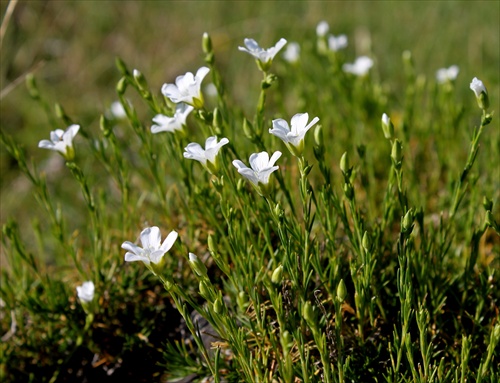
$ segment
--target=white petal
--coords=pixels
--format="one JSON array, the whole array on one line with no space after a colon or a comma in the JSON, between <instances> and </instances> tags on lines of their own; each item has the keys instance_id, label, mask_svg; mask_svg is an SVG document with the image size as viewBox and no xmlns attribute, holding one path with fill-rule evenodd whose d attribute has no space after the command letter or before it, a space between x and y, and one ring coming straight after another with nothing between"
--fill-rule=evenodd
<instances>
[{"instance_id":1,"label":"white petal","mask_svg":"<svg viewBox=\"0 0 500 383\"><path fill-rule=\"evenodd\" d=\"M207 67L204 66L199 68L196 74L196 81L199 83L201 83L205 76L209 73L210 69Z\"/></svg>"},{"instance_id":2,"label":"white petal","mask_svg":"<svg viewBox=\"0 0 500 383\"><path fill-rule=\"evenodd\" d=\"M250 156L249 161L252 169L257 172L268 167L269 159L269 154L266 152L262 152L258 153L254 153Z\"/></svg>"},{"instance_id":3,"label":"white petal","mask_svg":"<svg viewBox=\"0 0 500 383\"><path fill-rule=\"evenodd\" d=\"M275 151L268 163L268 166L271 167L274 165L277 160L281 157L282 153L279 151Z\"/></svg>"},{"instance_id":4,"label":"white petal","mask_svg":"<svg viewBox=\"0 0 500 383\"><path fill-rule=\"evenodd\" d=\"M161 234L159 228L155 226L153 227L147 228L142 231L140 235L141 242L143 246L144 249L150 249L148 248L158 249L160 245L161 238Z\"/></svg>"},{"instance_id":5,"label":"white petal","mask_svg":"<svg viewBox=\"0 0 500 383\"><path fill-rule=\"evenodd\" d=\"M143 250L143 249L136 245L128 241L125 241L121 246L121 248L138 255L142 254Z\"/></svg>"},{"instance_id":6,"label":"white petal","mask_svg":"<svg viewBox=\"0 0 500 383\"><path fill-rule=\"evenodd\" d=\"M175 231L171 231L164 241L162 245L161 244L161 249L165 252L169 251L175 242L178 237L178 233Z\"/></svg>"},{"instance_id":7,"label":"white petal","mask_svg":"<svg viewBox=\"0 0 500 383\"><path fill-rule=\"evenodd\" d=\"M55 146L53 142L48 140L41 140L38 145L39 148L43 148L48 149L55 150Z\"/></svg>"},{"instance_id":8,"label":"white petal","mask_svg":"<svg viewBox=\"0 0 500 383\"><path fill-rule=\"evenodd\" d=\"M125 261L129 262L140 261L144 262L144 263L148 264L150 263L150 259L146 257L141 255L138 255L128 252L125 255Z\"/></svg>"},{"instance_id":9,"label":"white petal","mask_svg":"<svg viewBox=\"0 0 500 383\"><path fill-rule=\"evenodd\" d=\"M259 172L258 176L259 182L263 183L264 184L268 184L271 173L279 169L279 166L275 166L262 170L264 171Z\"/></svg>"}]
</instances>

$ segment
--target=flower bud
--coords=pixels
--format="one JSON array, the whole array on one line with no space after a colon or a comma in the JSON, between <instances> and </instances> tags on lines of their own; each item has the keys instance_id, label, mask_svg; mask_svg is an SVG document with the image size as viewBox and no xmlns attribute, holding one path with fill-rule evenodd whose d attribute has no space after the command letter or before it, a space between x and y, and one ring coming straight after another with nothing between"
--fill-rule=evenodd
<instances>
[{"instance_id":1,"label":"flower bud","mask_svg":"<svg viewBox=\"0 0 500 383\"><path fill-rule=\"evenodd\" d=\"M280 284L282 282L283 272L283 267L284 266L280 265L273 271L271 279L272 283L276 284Z\"/></svg>"},{"instance_id":2,"label":"flower bud","mask_svg":"<svg viewBox=\"0 0 500 383\"><path fill-rule=\"evenodd\" d=\"M393 144L391 152L391 157L396 168L401 168L401 162L403 157L402 150L402 145L400 140L396 139Z\"/></svg>"},{"instance_id":3,"label":"flower bud","mask_svg":"<svg viewBox=\"0 0 500 383\"><path fill-rule=\"evenodd\" d=\"M116 89L116 90L119 95L123 95L125 92L128 84L127 81L126 77L122 77L117 84Z\"/></svg>"},{"instance_id":4,"label":"flower bud","mask_svg":"<svg viewBox=\"0 0 500 383\"><path fill-rule=\"evenodd\" d=\"M217 108L215 108L213 114L213 125L215 129L220 131L221 128L223 124L223 121L221 113L219 109Z\"/></svg>"},{"instance_id":5,"label":"flower bud","mask_svg":"<svg viewBox=\"0 0 500 383\"><path fill-rule=\"evenodd\" d=\"M278 78L276 75L272 74L268 74L263 81L262 80L261 87L262 89L266 89L270 87Z\"/></svg>"},{"instance_id":6,"label":"flower bud","mask_svg":"<svg viewBox=\"0 0 500 383\"><path fill-rule=\"evenodd\" d=\"M394 136L394 127L389 117L384 113L382 117L382 127L385 139L392 139Z\"/></svg>"},{"instance_id":7,"label":"flower bud","mask_svg":"<svg viewBox=\"0 0 500 383\"><path fill-rule=\"evenodd\" d=\"M25 79L26 85L30 95L33 99L38 99L40 98L40 94L38 89L34 75L32 73L28 73L30 74L27 74Z\"/></svg>"},{"instance_id":8,"label":"flower bud","mask_svg":"<svg viewBox=\"0 0 500 383\"><path fill-rule=\"evenodd\" d=\"M238 306L241 311L245 311L248 305L248 298L245 292L243 291L238 292L237 301Z\"/></svg>"},{"instance_id":9,"label":"flower bud","mask_svg":"<svg viewBox=\"0 0 500 383\"><path fill-rule=\"evenodd\" d=\"M199 277L202 277L207 276L207 269L203 262L194 254L193 253L189 253L189 262L191 266L191 267Z\"/></svg>"},{"instance_id":10,"label":"flower bud","mask_svg":"<svg viewBox=\"0 0 500 383\"><path fill-rule=\"evenodd\" d=\"M311 327L315 327L315 314L314 309L312 305L309 301L306 301L304 305L303 304L302 316Z\"/></svg>"},{"instance_id":11,"label":"flower bud","mask_svg":"<svg viewBox=\"0 0 500 383\"><path fill-rule=\"evenodd\" d=\"M413 228L413 221L414 219L413 214L413 210L410 208L405 215L402 222L402 232L406 234L410 234Z\"/></svg>"},{"instance_id":12,"label":"flower bud","mask_svg":"<svg viewBox=\"0 0 500 383\"><path fill-rule=\"evenodd\" d=\"M213 309L215 313L219 314L219 315L224 313L224 308L225 308L220 298L217 298L214 303L213 305Z\"/></svg>"},{"instance_id":13,"label":"flower bud","mask_svg":"<svg viewBox=\"0 0 500 383\"><path fill-rule=\"evenodd\" d=\"M213 50L211 38L207 32L205 32L204 34L203 32L202 43L202 49L205 54L209 54L212 53Z\"/></svg>"},{"instance_id":14,"label":"flower bud","mask_svg":"<svg viewBox=\"0 0 500 383\"><path fill-rule=\"evenodd\" d=\"M106 119L104 115L101 115L100 120L100 128L103 133L104 137L109 137L112 133L112 131L107 119Z\"/></svg>"},{"instance_id":15,"label":"flower bud","mask_svg":"<svg viewBox=\"0 0 500 383\"><path fill-rule=\"evenodd\" d=\"M341 279L338 285L337 290L337 298L340 303L344 302L346 297L347 297L347 290L344 282L343 279Z\"/></svg>"},{"instance_id":16,"label":"flower bud","mask_svg":"<svg viewBox=\"0 0 500 383\"><path fill-rule=\"evenodd\" d=\"M483 201L482 203L485 210L486 211L492 211L493 207L493 201L485 196L483 197Z\"/></svg>"},{"instance_id":17,"label":"flower bud","mask_svg":"<svg viewBox=\"0 0 500 383\"><path fill-rule=\"evenodd\" d=\"M210 234L209 233L207 242L208 244L208 248L211 254L217 253L216 252L216 248L214 242L214 240L212 234Z\"/></svg>"},{"instance_id":18,"label":"flower bud","mask_svg":"<svg viewBox=\"0 0 500 383\"><path fill-rule=\"evenodd\" d=\"M371 248L371 241L367 231L365 231L362 240L362 245L366 252L368 252Z\"/></svg>"},{"instance_id":19,"label":"flower bud","mask_svg":"<svg viewBox=\"0 0 500 383\"><path fill-rule=\"evenodd\" d=\"M207 283L206 280L202 279L199 283L199 291L201 296L210 301L211 299L212 292L210 287Z\"/></svg>"},{"instance_id":20,"label":"flower bud","mask_svg":"<svg viewBox=\"0 0 500 383\"><path fill-rule=\"evenodd\" d=\"M347 152L345 152L342 156L340 162L340 167L341 171L345 174L347 174L349 170L349 160Z\"/></svg>"},{"instance_id":21,"label":"flower bud","mask_svg":"<svg viewBox=\"0 0 500 383\"><path fill-rule=\"evenodd\" d=\"M478 105L481 109L486 110L489 108L489 100L488 96L487 91L482 81L474 77L471 83L470 84L470 88L475 94Z\"/></svg>"},{"instance_id":22,"label":"flower bud","mask_svg":"<svg viewBox=\"0 0 500 383\"><path fill-rule=\"evenodd\" d=\"M291 347L293 343L293 338L291 334L287 331L285 329L280 335L280 342L283 349L283 354L286 356L288 354Z\"/></svg>"},{"instance_id":23,"label":"flower bud","mask_svg":"<svg viewBox=\"0 0 500 383\"><path fill-rule=\"evenodd\" d=\"M314 139L317 146L323 146L324 141L323 136L322 125L317 125L315 128L314 135Z\"/></svg>"},{"instance_id":24,"label":"flower bud","mask_svg":"<svg viewBox=\"0 0 500 383\"><path fill-rule=\"evenodd\" d=\"M146 80L143 74L139 70L135 69L133 71L133 76L136 83L140 90L145 91L149 90L148 89L148 85Z\"/></svg>"}]
</instances>

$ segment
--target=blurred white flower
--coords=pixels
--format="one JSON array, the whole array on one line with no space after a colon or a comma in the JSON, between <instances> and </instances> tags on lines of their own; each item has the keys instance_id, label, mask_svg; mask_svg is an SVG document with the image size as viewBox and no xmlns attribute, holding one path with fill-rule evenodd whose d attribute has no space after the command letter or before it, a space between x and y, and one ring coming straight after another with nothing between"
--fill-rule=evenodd
<instances>
[{"instance_id":1,"label":"blurred white flower","mask_svg":"<svg viewBox=\"0 0 500 383\"><path fill-rule=\"evenodd\" d=\"M367 74L370 69L373 65L373 60L370 58L366 56L361 56L356 59L354 63L347 63L342 66L343 70L348 73L351 73L358 76L363 76Z\"/></svg>"},{"instance_id":2,"label":"blurred white flower","mask_svg":"<svg viewBox=\"0 0 500 383\"><path fill-rule=\"evenodd\" d=\"M120 101L114 101L111 105L109 111L112 117L116 119L123 119L126 117L126 113L124 108Z\"/></svg>"},{"instance_id":3,"label":"blurred white flower","mask_svg":"<svg viewBox=\"0 0 500 383\"><path fill-rule=\"evenodd\" d=\"M345 48L348 46L348 40L346 35L344 34L338 36L330 35L328 38L328 46L330 50L335 52Z\"/></svg>"},{"instance_id":4,"label":"blurred white flower","mask_svg":"<svg viewBox=\"0 0 500 383\"><path fill-rule=\"evenodd\" d=\"M210 173L215 174L218 168L217 165L217 161L216 157L220 149L230 141L226 138L222 138L219 143L216 136L213 136L206 139L205 146L204 150L198 143L191 143L186 146L184 154L183 154L185 158L199 161L202 165L208 169Z\"/></svg>"},{"instance_id":5,"label":"blurred white flower","mask_svg":"<svg viewBox=\"0 0 500 383\"><path fill-rule=\"evenodd\" d=\"M203 107L204 102L200 88L203 80L210 70L208 67L200 67L195 75L188 71L185 75L178 76L175 81L175 84L163 84L161 91L164 96L169 98L172 102L177 103L184 102L198 109Z\"/></svg>"},{"instance_id":6,"label":"blurred white flower","mask_svg":"<svg viewBox=\"0 0 500 383\"><path fill-rule=\"evenodd\" d=\"M206 85L204 89L206 95L210 97L217 97L218 93L216 86L212 83L210 83Z\"/></svg>"},{"instance_id":7,"label":"blurred white flower","mask_svg":"<svg viewBox=\"0 0 500 383\"><path fill-rule=\"evenodd\" d=\"M283 54L283 58L288 62L293 64L294 63L298 62L300 57L300 45L296 42L290 42L287 46L286 50Z\"/></svg>"},{"instance_id":8,"label":"blurred white flower","mask_svg":"<svg viewBox=\"0 0 500 383\"><path fill-rule=\"evenodd\" d=\"M76 288L78 297L82 302L83 303L88 303L92 301L94 297L95 289L94 283L91 281L86 281L88 282L84 282L81 286L77 286Z\"/></svg>"},{"instance_id":9,"label":"blurred white flower","mask_svg":"<svg viewBox=\"0 0 500 383\"><path fill-rule=\"evenodd\" d=\"M316 33L318 37L325 37L329 30L329 26L328 22L324 21L320 21L322 22L319 22L316 28Z\"/></svg>"},{"instance_id":10,"label":"blurred white flower","mask_svg":"<svg viewBox=\"0 0 500 383\"><path fill-rule=\"evenodd\" d=\"M442 68L436 71L436 78L437 82L442 84L443 83L454 81L458 75L459 71L459 67L457 65L453 65L448 68Z\"/></svg>"},{"instance_id":11,"label":"blurred white flower","mask_svg":"<svg viewBox=\"0 0 500 383\"><path fill-rule=\"evenodd\" d=\"M293 155L299 156L302 154L304 146L304 136L311 127L319 121L318 117L313 118L308 125L309 113L298 113L293 116L291 120L291 129L287 121L283 119L276 119L272 121L273 128L268 130L270 133L282 139Z\"/></svg>"},{"instance_id":12,"label":"blurred white flower","mask_svg":"<svg viewBox=\"0 0 500 383\"><path fill-rule=\"evenodd\" d=\"M173 116L171 117L160 114L156 115L153 119L154 125L151 126L151 132L154 134L161 132L174 132L177 130L182 130L186 122L187 117L191 112L194 108L191 106L184 103L178 103L176 106L176 110Z\"/></svg>"},{"instance_id":13,"label":"blurred white flower","mask_svg":"<svg viewBox=\"0 0 500 383\"><path fill-rule=\"evenodd\" d=\"M128 251L125 255L125 261L129 262L138 261L143 261L147 266L151 262L158 265L165 253L169 251L178 237L178 233L172 230L161 245L161 234L158 227L154 226L154 227L144 229L141 233L140 237L142 248L128 241L124 242L121 247Z\"/></svg>"},{"instance_id":14,"label":"blurred white flower","mask_svg":"<svg viewBox=\"0 0 500 383\"><path fill-rule=\"evenodd\" d=\"M255 57L259 66L262 71L267 72L275 56L284 46L287 42L283 37L276 43L274 47L266 49L261 48L258 44L254 39L245 38L244 43L246 47L238 47L239 50L246 52Z\"/></svg>"},{"instance_id":15,"label":"blurred white flower","mask_svg":"<svg viewBox=\"0 0 500 383\"><path fill-rule=\"evenodd\" d=\"M274 171L278 170L279 166L274 166L275 162L279 159L282 153L277 150L270 159L267 152L254 153L250 156L249 160L251 168L247 167L241 160L235 160L231 163L237 168L238 172L252 183L262 195L266 195L268 190L265 185L268 185L270 176Z\"/></svg>"},{"instance_id":16,"label":"blurred white flower","mask_svg":"<svg viewBox=\"0 0 500 383\"><path fill-rule=\"evenodd\" d=\"M50 132L50 140L40 140L38 147L56 151L60 152L68 162L69 161L73 160L75 155L73 145L73 140L81 126L73 124L74 125L69 126L66 131L59 129Z\"/></svg>"}]
</instances>

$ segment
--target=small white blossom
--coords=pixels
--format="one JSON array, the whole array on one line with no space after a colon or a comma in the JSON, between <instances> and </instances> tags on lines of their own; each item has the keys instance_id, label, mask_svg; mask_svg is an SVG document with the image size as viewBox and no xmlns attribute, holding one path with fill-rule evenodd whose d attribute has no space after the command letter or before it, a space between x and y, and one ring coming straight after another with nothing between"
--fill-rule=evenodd
<instances>
[{"instance_id":1,"label":"small white blossom","mask_svg":"<svg viewBox=\"0 0 500 383\"><path fill-rule=\"evenodd\" d=\"M186 146L184 154L183 154L185 158L199 161L205 167L211 172L209 173L215 173L217 170L217 164L216 157L220 149L230 141L226 138L222 138L219 143L216 136L213 136L206 139L205 146L205 150L197 143L191 143Z\"/></svg>"},{"instance_id":2,"label":"small white blossom","mask_svg":"<svg viewBox=\"0 0 500 383\"><path fill-rule=\"evenodd\" d=\"M261 48L257 42L253 39L245 38L244 43L246 47L238 47L239 50L246 52L255 57L259 66L259 68L265 72L268 70L275 56L284 46L287 42L283 37L277 42L275 46L270 48L266 49Z\"/></svg>"},{"instance_id":3,"label":"small white blossom","mask_svg":"<svg viewBox=\"0 0 500 383\"><path fill-rule=\"evenodd\" d=\"M336 52L347 47L348 45L348 40L346 35L344 34L338 36L330 35L328 38L328 46L331 51Z\"/></svg>"},{"instance_id":4,"label":"small white blossom","mask_svg":"<svg viewBox=\"0 0 500 383\"><path fill-rule=\"evenodd\" d=\"M296 42L290 42L287 46L286 50L283 54L283 58L288 62L293 64L294 63L298 62L300 57L300 45Z\"/></svg>"},{"instance_id":5,"label":"small white blossom","mask_svg":"<svg viewBox=\"0 0 500 383\"><path fill-rule=\"evenodd\" d=\"M328 22L324 21L320 21L322 22L319 22L316 28L316 33L318 37L325 37L329 30L329 26Z\"/></svg>"},{"instance_id":6,"label":"small white blossom","mask_svg":"<svg viewBox=\"0 0 500 383\"><path fill-rule=\"evenodd\" d=\"M126 117L126 113L124 108L120 101L114 101L111 105L109 111L112 117L116 119L123 119Z\"/></svg>"},{"instance_id":7,"label":"small white blossom","mask_svg":"<svg viewBox=\"0 0 500 383\"><path fill-rule=\"evenodd\" d=\"M482 81L475 77L474 77L471 83L470 84L470 88L475 94L478 104L481 109L486 110L489 108L489 99L487 91Z\"/></svg>"},{"instance_id":8,"label":"small white blossom","mask_svg":"<svg viewBox=\"0 0 500 383\"><path fill-rule=\"evenodd\" d=\"M161 91L164 96L169 98L172 102L177 103L183 102L193 106L198 109L203 107L203 97L201 91L201 83L210 70L208 67L200 67L195 75L188 71L185 75L178 76L175 81L175 84L163 84Z\"/></svg>"},{"instance_id":9,"label":"small white blossom","mask_svg":"<svg viewBox=\"0 0 500 383\"><path fill-rule=\"evenodd\" d=\"M267 187L271 173L278 170L279 166L274 166L275 162L279 159L282 153L277 150L270 159L267 152L254 153L250 156L249 160L251 168L247 167L241 160L235 160L232 162L240 174L250 181L262 195L267 194Z\"/></svg>"},{"instance_id":10,"label":"small white blossom","mask_svg":"<svg viewBox=\"0 0 500 383\"><path fill-rule=\"evenodd\" d=\"M361 56L356 59L354 63L347 63L343 65L343 70L348 73L351 73L358 76L363 76L367 74L370 69L373 65L373 60L370 58L366 56Z\"/></svg>"},{"instance_id":11,"label":"small white blossom","mask_svg":"<svg viewBox=\"0 0 500 383\"><path fill-rule=\"evenodd\" d=\"M319 121L318 117L313 118L308 125L309 113L298 113L293 116L291 120L291 129L287 121L283 119L276 119L272 121L273 128L268 132L282 139L292 153L297 156L300 156L304 147L304 139L305 135L310 128Z\"/></svg>"},{"instance_id":12,"label":"small white blossom","mask_svg":"<svg viewBox=\"0 0 500 383\"><path fill-rule=\"evenodd\" d=\"M61 129L57 129L50 132L50 140L40 140L38 147L56 151L60 152L64 156L66 160L71 161L74 157L73 139L79 131L80 127L79 125L70 125L65 132Z\"/></svg>"},{"instance_id":13,"label":"small white blossom","mask_svg":"<svg viewBox=\"0 0 500 383\"><path fill-rule=\"evenodd\" d=\"M95 289L94 283L91 281L86 281L88 282L84 282L81 286L77 286L76 288L78 297L82 302L83 303L88 303L92 301L94 297Z\"/></svg>"},{"instance_id":14,"label":"small white blossom","mask_svg":"<svg viewBox=\"0 0 500 383\"><path fill-rule=\"evenodd\" d=\"M437 82L441 84L453 81L457 78L459 72L459 68L457 65L453 65L448 68L442 68L436 71L436 78Z\"/></svg>"},{"instance_id":15,"label":"small white blossom","mask_svg":"<svg viewBox=\"0 0 500 383\"><path fill-rule=\"evenodd\" d=\"M176 106L176 110L173 116L171 117L160 114L156 115L153 119L154 125L151 126L151 132L154 134L161 132L174 132L177 130L182 130L186 122L187 117L191 112L194 108L191 106L184 103L178 103Z\"/></svg>"},{"instance_id":16,"label":"small white blossom","mask_svg":"<svg viewBox=\"0 0 500 383\"><path fill-rule=\"evenodd\" d=\"M137 261L141 261L148 265L151 263L158 264L161 260L165 253L169 251L178 237L178 233L175 231L171 231L164 241L165 242L161 243L161 234L158 227L154 226L143 230L140 235L140 237L142 248L128 241L124 242L121 247L128 251L125 255L125 261L130 262Z\"/></svg>"},{"instance_id":17,"label":"small white blossom","mask_svg":"<svg viewBox=\"0 0 500 383\"><path fill-rule=\"evenodd\" d=\"M477 98L479 98L483 92L487 95L487 91L482 81L475 77L474 77L471 83L470 84L470 88L475 94Z\"/></svg>"}]
</instances>

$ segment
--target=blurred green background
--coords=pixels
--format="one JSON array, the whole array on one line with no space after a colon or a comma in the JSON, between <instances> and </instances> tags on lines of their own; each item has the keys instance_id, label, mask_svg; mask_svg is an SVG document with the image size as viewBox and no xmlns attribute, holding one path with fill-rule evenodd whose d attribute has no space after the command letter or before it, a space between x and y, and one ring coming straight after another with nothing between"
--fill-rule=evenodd
<instances>
[{"instance_id":1,"label":"blurred green background","mask_svg":"<svg viewBox=\"0 0 500 383\"><path fill-rule=\"evenodd\" d=\"M2 94L0 110L2 128L24 144L28 153L38 163L55 157L50 152L36 149L37 143L56 127L51 125L43 111L29 96L22 80L26 73L34 73L42 92L52 105L58 101L70 116L83 125L97 131L99 117L115 99L115 86L120 77L115 65L115 57L120 56L130 68L137 68L145 74L153 91L159 91L163 82L172 82L177 75L196 70L203 65L201 39L203 32L211 33L217 61L227 86L229 99L244 110L253 108L257 98L259 77L252 59L237 49L246 37L253 37L266 48L282 37L290 41L314 43L316 25L322 20L328 21L332 34L346 34L350 42L345 55L350 62L363 53L376 58L374 76L393 85L395 94L403 94L404 86L401 54L405 49L412 52L418 72L433 80L437 69L455 64L461 68L456 84L457 100L474 103L468 84L474 76L481 78L488 88L493 110L499 111L500 15L500 2L494 1L261 1L19 1L6 30L1 51L1 82ZM30 195L29 184L17 171L2 145L0 172L1 223L14 214L18 219L33 212L23 210ZM9 2L2 1L2 20ZM498 132L497 121L490 127Z\"/></svg>"}]
</instances>

